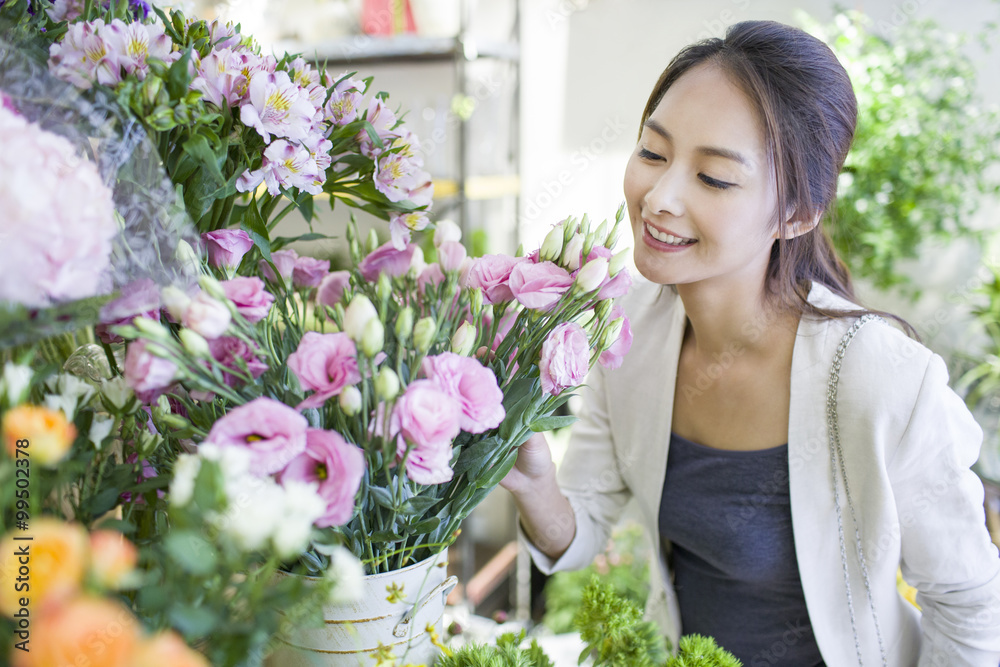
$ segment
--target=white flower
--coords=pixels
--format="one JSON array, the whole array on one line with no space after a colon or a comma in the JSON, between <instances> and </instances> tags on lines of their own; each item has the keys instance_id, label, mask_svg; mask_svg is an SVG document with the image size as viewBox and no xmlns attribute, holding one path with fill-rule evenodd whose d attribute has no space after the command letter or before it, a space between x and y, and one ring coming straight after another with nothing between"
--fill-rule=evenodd
<instances>
[{"instance_id":1,"label":"white flower","mask_svg":"<svg viewBox=\"0 0 1000 667\"><path fill-rule=\"evenodd\" d=\"M170 504L180 507L187 505L192 499L196 480L201 464L201 458L195 454L180 454L175 462L174 467L174 474L169 489L169 500Z\"/></svg>"},{"instance_id":2,"label":"white flower","mask_svg":"<svg viewBox=\"0 0 1000 667\"><path fill-rule=\"evenodd\" d=\"M327 578L335 582L334 587L331 591L329 600L332 604L349 603L359 600L363 592L363 586L364 568L359 559L347 549L339 545L332 548L330 555L330 566L326 574Z\"/></svg>"},{"instance_id":3,"label":"white flower","mask_svg":"<svg viewBox=\"0 0 1000 667\"><path fill-rule=\"evenodd\" d=\"M59 395L59 397L46 396L46 404L55 409L62 409L71 422L75 417L77 407L87 403L95 393L94 387L85 381L73 375L66 373L61 373L49 378L46 382L46 387L51 391Z\"/></svg>"},{"instance_id":4,"label":"white flower","mask_svg":"<svg viewBox=\"0 0 1000 667\"><path fill-rule=\"evenodd\" d=\"M88 439L94 444L95 448L100 449L104 440L109 436L116 422L113 417L103 417L95 415L92 422L88 435Z\"/></svg>"},{"instance_id":5,"label":"white flower","mask_svg":"<svg viewBox=\"0 0 1000 667\"><path fill-rule=\"evenodd\" d=\"M318 493L316 484L296 481L288 481L283 485L285 510L281 521L279 521L272 536L274 547L281 558L288 560L302 553L308 547L313 524L326 512L326 503Z\"/></svg>"},{"instance_id":6,"label":"white flower","mask_svg":"<svg viewBox=\"0 0 1000 667\"><path fill-rule=\"evenodd\" d=\"M100 392L109 408L113 408L119 411L123 411L133 396L133 392L127 383L124 377L117 377L103 382L102 381Z\"/></svg>"},{"instance_id":7,"label":"white flower","mask_svg":"<svg viewBox=\"0 0 1000 667\"><path fill-rule=\"evenodd\" d=\"M345 312L344 319L344 330L353 341L359 342L363 339L365 328L369 321L378 318L378 313L371 301L365 295L356 295L351 301Z\"/></svg>"},{"instance_id":8,"label":"white flower","mask_svg":"<svg viewBox=\"0 0 1000 667\"><path fill-rule=\"evenodd\" d=\"M213 524L228 535L244 550L251 551L261 549L276 531L280 524L286 520L284 494L281 488L270 478L260 478L247 475L239 479L236 492L232 494L229 482L237 481L227 479L227 494L228 506L223 515L214 517Z\"/></svg>"},{"instance_id":9,"label":"white flower","mask_svg":"<svg viewBox=\"0 0 1000 667\"><path fill-rule=\"evenodd\" d=\"M461 240L462 232L460 227L453 221L449 219L445 219L435 222L435 231L433 241L435 247L439 247L446 242L458 242Z\"/></svg>"},{"instance_id":10,"label":"white flower","mask_svg":"<svg viewBox=\"0 0 1000 667\"><path fill-rule=\"evenodd\" d=\"M5 397L7 407L13 407L24 401L33 375L32 370L27 366L7 361L4 366L2 376L0 380L0 396Z\"/></svg>"}]
</instances>

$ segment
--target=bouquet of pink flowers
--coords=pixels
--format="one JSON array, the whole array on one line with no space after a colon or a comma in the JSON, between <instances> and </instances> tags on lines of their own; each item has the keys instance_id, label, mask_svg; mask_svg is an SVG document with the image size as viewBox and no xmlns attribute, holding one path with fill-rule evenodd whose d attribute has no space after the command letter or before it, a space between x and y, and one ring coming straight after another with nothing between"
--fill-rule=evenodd
<instances>
[{"instance_id":1,"label":"bouquet of pink flowers","mask_svg":"<svg viewBox=\"0 0 1000 667\"><path fill-rule=\"evenodd\" d=\"M254 275L202 280L202 290L193 297L173 288L162 296L174 323L142 317L116 330L131 342L125 364L126 380L149 401L163 391L170 397L152 414L159 433L196 453L182 455L182 460L225 451L240 451L249 475L280 487L302 485L315 489L322 500L308 537L313 548L300 560L307 572L324 572L336 546L344 546L361 560L369 573L398 569L438 552L454 540L461 522L512 468L518 447L532 433L569 424L573 417L556 414L595 363L616 367L631 344L630 326L613 301L631 285L622 254L612 256L622 211L611 228L570 219L551 229L541 249L527 256L490 255L468 258L457 227L443 221L434 232L434 261L427 263L420 247L407 242L401 250L372 238L364 249L351 228L349 242L355 264L348 270L331 272L326 264L286 251L274 252L272 263L260 261ZM280 504L252 501L255 535L280 521Z\"/></svg>"}]
</instances>

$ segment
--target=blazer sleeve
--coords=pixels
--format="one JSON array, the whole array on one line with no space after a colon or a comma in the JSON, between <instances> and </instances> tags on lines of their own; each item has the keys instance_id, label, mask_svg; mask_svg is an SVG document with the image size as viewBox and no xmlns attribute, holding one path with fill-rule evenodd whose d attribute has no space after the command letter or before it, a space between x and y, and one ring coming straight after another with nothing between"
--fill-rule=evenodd
<instances>
[{"instance_id":1,"label":"blazer sleeve","mask_svg":"<svg viewBox=\"0 0 1000 667\"><path fill-rule=\"evenodd\" d=\"M930 356L908 425L889 465L901 529L901 567L904 578L917 589L917 602L922 610L921 624L922 640L919 667L938 665L996 667L1000 661L1000 558L985 526L983 484L970 468L978 457L983 433L961 399L949 388L947 370L940 356Z\"/></svg>"},{"instance_id":2,"label":"blazer sleeve","mask_svg":"<svg viewBox=\"0 0 1000 667\"><path fill-rule=\"evenodd\" d=\"M588 376L587 383L580 391L579 421L574 424L570 444L558 472L559 485L575 513L575 536L567 549L558 560L551 559L535 547L521 531L521 536L538 568L547 575L555 571L580 569L590 565L594 557L606 547L612 529L617 522L631 493L620 472L611 430L604 369L596 366Z\"/></svg>"}]
</instances>

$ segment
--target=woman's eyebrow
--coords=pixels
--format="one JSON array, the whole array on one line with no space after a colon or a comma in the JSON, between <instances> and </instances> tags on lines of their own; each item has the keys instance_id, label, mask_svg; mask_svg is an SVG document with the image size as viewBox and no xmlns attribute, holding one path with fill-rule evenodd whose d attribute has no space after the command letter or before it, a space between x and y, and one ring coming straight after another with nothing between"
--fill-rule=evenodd
<instances>
[{"instance_id":1,"label":"woman's eyebrow","mask_svg":"<svg viewBox=\"0 0 1000 667\"><path fill-rule=\"evenodd\" d=\"M732 160L746 167L753 168L753 161L739 152L726 148L711 146L697 146L694 151L707 156L711 156L720 157ZM648 128L669 142L673 143L673 138L670 132L654 119L649 119L644 123L644 127Z\"/></svg>"}]
</instances>

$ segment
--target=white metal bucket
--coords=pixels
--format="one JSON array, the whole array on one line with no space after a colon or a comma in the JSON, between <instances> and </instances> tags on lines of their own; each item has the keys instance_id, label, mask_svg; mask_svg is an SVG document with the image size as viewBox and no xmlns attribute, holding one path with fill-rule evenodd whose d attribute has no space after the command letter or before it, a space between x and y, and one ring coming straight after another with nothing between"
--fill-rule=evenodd
<instances>
[{"instance_id":1,"label":"white metal bucket","mask_svg":"<svg viewBox=\"0 0 1000 667\"><path fill-rule=\"evenodd\" d=\"M365 576L362 596L357 602L324 607L324 626L320 628L303 628L281 635L277 648L265 662L270 667L369 667L377 663L372 654L381 645L390 648L400 664L432 665L440 652L430 639L427 627L432 626L441 635L441 621L447 596L457 583L457 578L446 574L447 555L446 551L397 571ZM388 598L393 583L400 592L401 600L390 602Z\"/></svg>"}]
</instances>

